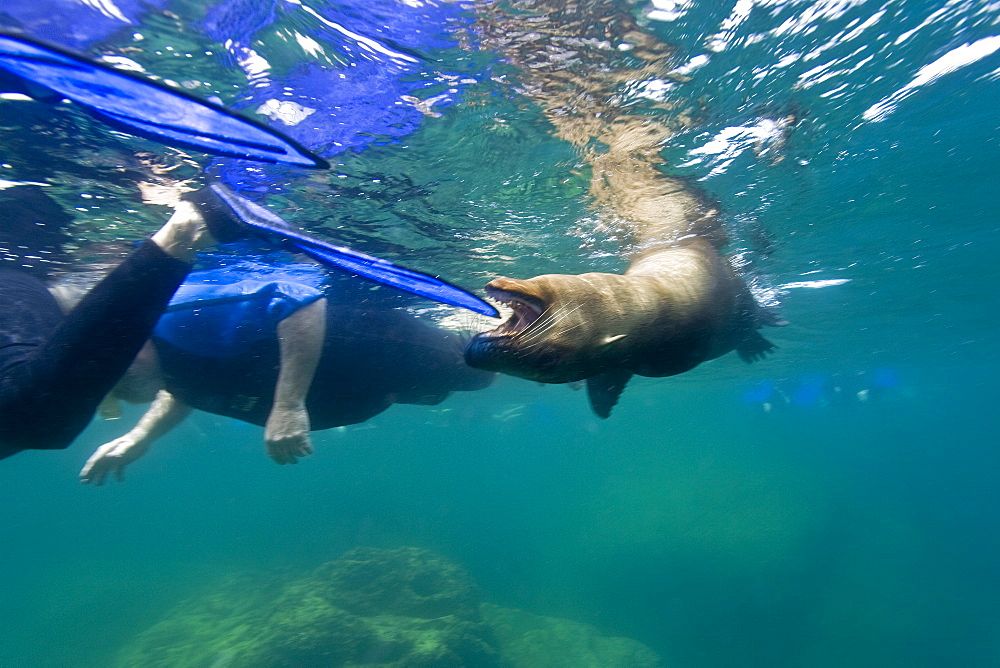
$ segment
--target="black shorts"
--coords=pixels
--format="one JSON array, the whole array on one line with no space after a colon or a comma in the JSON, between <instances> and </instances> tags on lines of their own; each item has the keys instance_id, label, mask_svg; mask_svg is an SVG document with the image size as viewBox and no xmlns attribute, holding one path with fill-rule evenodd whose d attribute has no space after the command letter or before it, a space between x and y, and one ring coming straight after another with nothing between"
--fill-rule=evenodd
<instances>
[{"instance_id":1,"label":"black shorts","mask_svg":"<svg viewBox=\"0 0 1000 668\"><path fill-rule=\"evenodd\" d=\"M40 279L12 268L0 268L0 459L22 450L65 448L87 426L100 402L113 388L149 336L169 300L186 275L190 266L164 253L160 248L148 240L90 291L75 309L65 316Z\"/></svg>"}]
</instances>

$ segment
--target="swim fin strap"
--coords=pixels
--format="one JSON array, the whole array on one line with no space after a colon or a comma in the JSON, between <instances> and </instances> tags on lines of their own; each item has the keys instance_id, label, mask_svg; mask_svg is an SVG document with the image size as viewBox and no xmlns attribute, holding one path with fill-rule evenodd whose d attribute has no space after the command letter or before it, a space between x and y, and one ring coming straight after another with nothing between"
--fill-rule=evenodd
<instances>
[{"instance_id":1,"label":"swim fin strap","mask_svg":"<svg viewBox=\"0 0 1000 668\"><path fill-rule=\"evenodd\" d=\"M293 140L261 123L236 114L219 105L199 99L187 93L109 66L27 37L0 31L0 67L16 76L50 90L84 107L94 116L122 130L166 144L199 150L212 154L275 163L284 163L313 168L329 168L328 163Z\"/></svg>"},{"instance_id":2,"label":"swim fin strap","mask_svg":"<svg viewBox=\"0 0 1000 668\"><path fill-rule=\"evenodd\" d=\"M482 299L437 277L403 267L382 259L319 240L298 230L269 210L238 195L220 184L214 184L207 187L236 217L257 236L304 253L327 266L343 270L356 275L446 304L466 309L491 317L500 317L497 309Z\"/></svg>"}]
</instances>

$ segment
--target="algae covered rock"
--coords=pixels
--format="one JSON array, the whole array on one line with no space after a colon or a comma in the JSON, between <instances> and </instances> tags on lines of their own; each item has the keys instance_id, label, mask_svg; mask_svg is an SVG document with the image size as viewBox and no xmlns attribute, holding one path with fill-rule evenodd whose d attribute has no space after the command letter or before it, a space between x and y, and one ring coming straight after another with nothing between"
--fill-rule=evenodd
<instances>
[{"instance_id":1,"label":"algae covered rock","mask_svg":"<svg viewBox=\"0 0 1000 668\"><path fill-rule=\"evenodd\" d=\"M210 668L244 667L276 668L280 667L459 668L470 666L489 668L502 665L489 628L479 617L478 593L472 580L459 566L417 547L386 550L359 548L346 553L342 558L319 567L309 576L273 586L249 579L234 581L205 596L182 603L156 625L139 635L119 655L118 665L131 667Z\"/></svg>"},{"instance_id":2,"label":"algae covered rock","mask_svg":"<svg viewBox=\"0 0 1000 668\"><path fill-rule=\"evenodd\" d=\"M119 653L115 664L123 668L137 666L148 668L224 668L237 665L232 658L257 646L254 630L259 628L280 584L236 574L220 580L210 592L180 603L161 620L131 640Z\"/></svg>"},{"instance_id":3,"label":"algae covered rock","mask_svg":"<svg viewBox=\"0 0 1000 668\"><path fill-rule=\"evenodd\" d=\"M566 619L541 616L519 610L503 608L487 603L482 606L483 619L490 625L499 644L502 655L512 668L659 668L663 665L659 656L651 649L639 642L628 638L603 636L594 626Z\"/></svg>"},{"instance_id":4,"label":"algae covered rock","mask_svg":"<svg viewBox=\"0 0 1000 668\"><path fill-rule=\"evenodd\" d=\"M256 632L258 642L251 648L246 648L240 658L246 665L261 666L339 666L366 652L376 642L376 635L364 620L330 604L325 598L312 592L311 582L306 581L290 585L273 603L273 612L263 618Z\"/></svg>"},{"instance_id":5,"label":"algae covered rock","mask_svg":"<svg viewBox=\"0 0 1000 668\"><path fill-rule=\"evenodd\" d=\"M326 595L335 604L357 615L389 614L421 618L434 618L450 615L469 620L478 620L479 595L476 585L464 570L455 564L426 550L410 547L391 549L361 548L349 550L339 559L319 567L314 574L315 579L326 584Z\"/></svg>"},{"instance_id":6,"label":"algae covered rock","mask_svg":"<svg viewBox=\"0 0 1000 668\"><path fill-rule=\"evenodd\" d=\"M406 547L394 549L357 548L301 577L292 580L228 577L205 595L181 603L162 620L133 639L119 654L117 665L132 668L652 668L661 665L656 654L637 641L606 636L585 624L480 603L476 585L461 567L426 550Z\"/></svg>"},{"instance_id":7,"label":"algae covered rock","mask_svg":"<svg viewBox=\"0 0 1000 668\"><path fill-rule=\"evenodd\" d=\"M293 583L275 602L273 613L268 616L260 630L260 643L240 655L242 665L266 667L357 666L412 668L432 667L457 668L468 666L497 667L499 654L494 646L489 628L479 620L477 611L471 618L465 609L459 609L460 615L448 614L432 617L392 614L357 614L338 606L338 596L348 592L328 588L322 576ZM407 600L406 591L396 596L384 595L390 601ZM372 613L377 608L369 607L364 612Z\"/></svg>"}]
</instances>

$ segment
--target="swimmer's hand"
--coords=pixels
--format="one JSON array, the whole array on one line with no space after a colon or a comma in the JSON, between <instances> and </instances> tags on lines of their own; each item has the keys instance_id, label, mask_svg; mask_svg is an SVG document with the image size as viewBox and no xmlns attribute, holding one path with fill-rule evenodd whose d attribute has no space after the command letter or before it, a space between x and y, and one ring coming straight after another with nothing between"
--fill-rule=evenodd
<instances>
[{"instance_id":1,"label":"swimmer's hand","mask_svg":"<svg viewBox=\"0 0 1000 668\"><path fill-rule=\"evenodd\" d=\"M305 401L321 356L325 334L326 298L316 301L296 311L278 324L279 351L280 361L272 408L265 425L265 441L268 454L277 464L297 463L298 458L312 454L313 450L310 438L310 421Z\"/></svg>"},{"instance_id":2,"label":"swimmer's hand","mask_svg":"<svg viewBox=\"0 0 1000 668\"><path fill-rule=\"evenodd\" d=\"M148 451L150 443L136 440L127 434L101 446L92 454L80 472L80 480L85 484L103 485L105 480L109 473L114 472L119 482L124 481L124 467L140 458Z\"/></svg>"},{"instance_id":3,"label":"swimmer's hand","mask_svg":"<svg viewBox=\"0 0 1000 668\"><path fill-rule=\"evenodd\" d=\"M126 434L98 448L88 460L80 472L80 479L85 484L102 485L110 472L114 472L119 482L124 481L124 468L146 454L154 441L168 432L188 415L192 409L165 390L160 390L150 407L133 429Z\"/></svg>"},{"instance_id":4,"label":"swimmer's hand","mask_svg":"<svg viewBox=\"0 0 1000 668\"><path fill-rule=\"evenodd\" d=\"M292 405L281 405L276 402L270 413L265 426L265 442L268 454L277 464L297 464L298 458L308 456L314 452L310 437L310 422L308 413L304 405L300 404Z\"/></svg>"}]
</instances>

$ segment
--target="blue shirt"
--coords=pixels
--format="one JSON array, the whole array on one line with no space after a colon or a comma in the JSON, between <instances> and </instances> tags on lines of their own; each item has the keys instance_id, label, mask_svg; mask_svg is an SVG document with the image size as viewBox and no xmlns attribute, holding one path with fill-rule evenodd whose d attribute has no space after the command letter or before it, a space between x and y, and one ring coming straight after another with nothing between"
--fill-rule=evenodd
<instances>
[{"instance_id":1,"label":"blue shirt","mask_svg":"<svg viewBox=\"0 0 1000 668\"><path fill-rule=\"evenodd\" d=\"M214 358L235 357L245 352L253 342L277 338L277 325L298 310L322 298L325 274L319 266L310 264L294 264L277 267L252 263L242 263L236 266L193 272L178 289L154 331L154 337L168 342L189 353Z\"/></svg>"}]
</instances>

